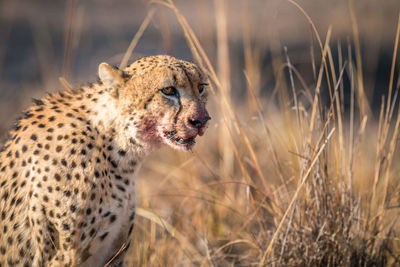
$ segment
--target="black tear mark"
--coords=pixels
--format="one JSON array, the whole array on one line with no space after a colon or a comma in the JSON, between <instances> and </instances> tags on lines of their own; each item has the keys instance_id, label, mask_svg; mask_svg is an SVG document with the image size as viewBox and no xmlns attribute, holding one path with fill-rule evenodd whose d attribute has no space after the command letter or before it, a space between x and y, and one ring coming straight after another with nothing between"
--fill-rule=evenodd
<instances>
[{"instance_id":1,"label":"black tear mark","mask_svg":"<svg viewBox=\"0 0 400 267\"><path fill-rule=\"evenodd\" d=\"M182 110L182 106L181 99L179 98L177 98L179 106L179 108L177 112L174 117L174 124L176 124L178 119L178 117L180 113ZM182 64L177 65L180 67L186 76L191 86L192 88L193 86L193 84L189 76L189 75L186 70ZM176 78L175 76L174 74L174 78ZM175 126L174 127L175 129Z\"/></svg>"},{"instance_id":2,"label":"black tear mark","mask_svg":"<svg viewBox=\"0 0 400 267\"><path fill-rule=\"evenodd\" d=\"M174 124L178 123L177 122L178 117L181 111L182 111L182 107L181 100L180 98L177 98L178 103L179 107L178 111L177 112L174 117ZM175 124L174 127L175 129Z\"/></svg>"}]
</instances>

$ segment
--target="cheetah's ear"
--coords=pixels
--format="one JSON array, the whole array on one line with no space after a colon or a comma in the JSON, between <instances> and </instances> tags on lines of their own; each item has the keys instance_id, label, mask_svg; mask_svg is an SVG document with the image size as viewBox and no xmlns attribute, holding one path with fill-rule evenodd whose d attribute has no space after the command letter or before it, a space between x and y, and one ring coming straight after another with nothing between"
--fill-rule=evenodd
<instances>
[{"instance_id":1,"label":"cheetah's ear","mask_svg":"<svg viewBox=\"0 0 400 267\"><path fill-rule=\"evenodd\" d=\"M125 77L124 72L119 69L108 64L103 62L99 65L98 74L100 79L105 86L109 89L110 89L113 96L118 97L120 89L125 82Z\"/></svg>"}]
</instances>

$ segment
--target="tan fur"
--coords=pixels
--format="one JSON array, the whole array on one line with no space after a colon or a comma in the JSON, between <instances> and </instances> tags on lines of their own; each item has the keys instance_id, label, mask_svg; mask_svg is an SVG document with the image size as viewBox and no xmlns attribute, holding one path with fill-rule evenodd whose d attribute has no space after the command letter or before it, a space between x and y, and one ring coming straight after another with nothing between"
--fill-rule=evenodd
<instances>
[{"instance_id":1,"label":"tan fur","mask_svg":"<svg viewBox=\"0 0 400 267\"><path fill-rule=\"evenodd\" d=\"M205 77L194 64L167 56L154 56L140 59L123 70L116 69L105 63L99 65L100 82L71 91L64 91L35 101L36 105L28 109L13 129L0 154L0 266L102 266L115 254L124 243L129 245L135 214L135 195L134 178L146 156L164 143L176 149L188 150L193 147L195 137L204 133L209 116L205 108L207 92L202 92L206 83ZM124 252L112 264L123 266ZM166 96L164 92L170 92L174 87L178 97Z\"/></svg>"}]
</instances>

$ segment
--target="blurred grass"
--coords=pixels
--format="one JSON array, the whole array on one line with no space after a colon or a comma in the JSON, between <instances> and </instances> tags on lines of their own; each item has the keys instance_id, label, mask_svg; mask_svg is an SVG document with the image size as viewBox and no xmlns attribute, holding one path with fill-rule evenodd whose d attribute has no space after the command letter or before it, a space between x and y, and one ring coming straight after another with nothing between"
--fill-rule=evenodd
<instances>
[{"instance_id":1,"label":"blurred grass","mask_svg":"<svg viewBox=\"0 0 400 267\"><path fill-rule=\"evenodd\" d=\"M311 77L303 77L292 64L286 47L285 54L276 54L279 72L287 72L286 78L279 74L275 90L277 101L260 97L259 79L263 74L257 56L261 52L249 43L248 22L244 21L244 52L246 59L244 71L246 77L248 101L241 101L234 105L231 100L229 71L231 67L227 40L225 0L216 0L217 67L216 71L192 29L172 0L168 0L167 6L175 12L196 62L207 72L212 82L211 91L215 102L213 116L218 121L210 127L208 135L191 156L176 154L166 160L162 153L148 162L142 174L149 179L140 180L138 187L143 201L139 216L134 238L139 241L133 246L130 261L133 266L253 266L380 266L400 264L398 209L399 205L397 170L398 166L394 160L398 156L397 143L400 118L397 105L398 83L396 89L393 82L396 65L400 19L395 36L392 66L386 98L382 97L381 111L378 121L373 116L364 89L358 25L352 0L349 5L355 42L355 63L350 41L346 54L339 45L338 58L333 58L329 28L324 41L306 11L295 2L290 0L308 19L318 44L313 53L320 54L320 62L312 62L316 67L316 85L304 84ZM329 101L321 99L321 90L328 90ZM161 221L162 216L167 216L169 223ZM349 82L344 82L345 75Z\"/></svg>"},{"instance_id":2,"label":"blurred grass","mask_svg":"<svg viewBox=\"0 0 400 267\"><path fill-rule=\"evenodd\" d=\"M263 28L253 17L257 13L268 10L254 8L254 2L241 1L237 13L232 13L231 1L223 0L210 1L211 7L201 1L194 1L185 8L177 7L172 0L148 2L149 10L125 54L121 53L111 59L125 65L128 59L141 54L140 43L150 25L155 24L160 31L167 50L179 53L182 46L170 41L177 37L176 32L181 31L193 58L210 77L210 108L213 119L206 135L198 140L198 145L192 152L184 153L165 148L151 156L144 166L137 181L138 204L137 221L133 235L134 242L126 258L130 266L400 266L400 225L398 221L400 202L398 174L400 170L398 144L399 115L398 92L400 86L398 51L400 27L389 33L376 32L362 13L357 11L355 1L342 1L332 17L325 11L315 17L308 15L309 3L288 0L281 13L297 11L297 20L277 20L282 24ZM64 41L62 85L69 86L68 81L73 73L74 60L80 41L84 36L84 11L77 1L68 1ZM366 69L375 69L365 57L375 57L375 65L380 55L365 55L362 50L369 46L374 36L390 36L393 55L385 83L377 102L374 98L374 79L364 73ZM47 33L36 20L32 22L43 83L47 89L51 85L54 71L49 63L57 61L51 58L52 45ZM296 49L285 41L296 39L303 31L292 29L288 38L280 38L284 27L292 24L301 28L310 28L309 35L301 38L310 44ZM337 33L342 21L347 21L350 35L347 39ZM193 22L193 13L201 19L194 31L187 20ZM272 10L281 3L271 1L267 4ZM238 47L232 47L233 40L243 43ZM243 62L238 59L237 53L243 54ZM270 56L270 63L266 66L264 60ZM366 39L365 27L371 29ZM271 14L279 18L283 14ZM157 25L160 17L163 25ZM319 19L326 14L327 20ZM208 37L215 33L215 39Z\"/></svg>"}]
</instances>

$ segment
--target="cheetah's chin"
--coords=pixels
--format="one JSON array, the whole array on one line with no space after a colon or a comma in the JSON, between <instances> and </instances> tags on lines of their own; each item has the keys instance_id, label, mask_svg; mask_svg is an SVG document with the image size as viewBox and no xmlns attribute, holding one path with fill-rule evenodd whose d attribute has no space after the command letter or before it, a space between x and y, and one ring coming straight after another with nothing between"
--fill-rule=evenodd
<instances>
[{"instance_id":1,"label":"cheetah's chin","mask_svg":"<svg viewBox=\"0 0 400 267\"><path fill-rule=\"evenodd\" d=\"M197 135L193 136L194 137L187 138L185 139L178 136L177 135L176 131L172 131L170 132L163 132L163 139L167 141L165 142L174 148L188 150L192 148L193 148L196 143L195 139Z\"/></svg>"}]
</instances>

